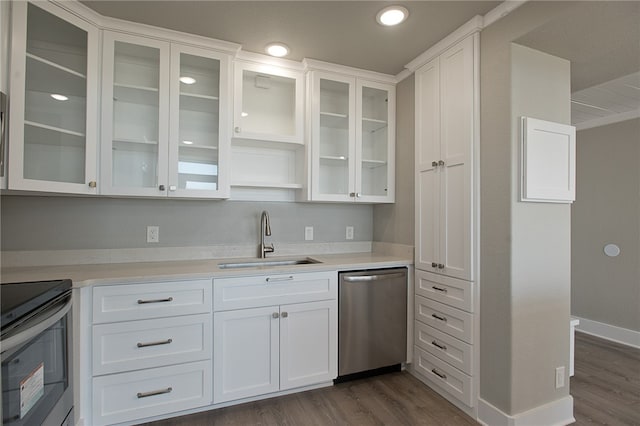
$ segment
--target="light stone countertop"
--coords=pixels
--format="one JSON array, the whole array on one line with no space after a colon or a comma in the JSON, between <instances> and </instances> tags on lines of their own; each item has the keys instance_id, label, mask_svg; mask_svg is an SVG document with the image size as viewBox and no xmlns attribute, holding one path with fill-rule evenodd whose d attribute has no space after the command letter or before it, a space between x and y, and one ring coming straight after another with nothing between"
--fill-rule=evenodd
<instances>
[{"instance_id":1,"label":"light stone countertop","mask_svg":"<svg viewBox=\"0 0 640 426\"><path fill-rule=\"evenodd\" d=\"M255 261L260 259L250 258L199 260L187 260L152 262L98 264L2 268L0 277L3 283L63 279L68 278L72 280L74 288L96 285L119 284L126 282L143 282L227 277L310 272L333 270L343 271L408 266L413 264L413 258L389 255L372 252L364 253L349 253L326 255L268 257L267 260L289 259L310 257L322 263L287 266L271 266L222 269L219 264L226 263Z\"/></svg>"}]
</instances>

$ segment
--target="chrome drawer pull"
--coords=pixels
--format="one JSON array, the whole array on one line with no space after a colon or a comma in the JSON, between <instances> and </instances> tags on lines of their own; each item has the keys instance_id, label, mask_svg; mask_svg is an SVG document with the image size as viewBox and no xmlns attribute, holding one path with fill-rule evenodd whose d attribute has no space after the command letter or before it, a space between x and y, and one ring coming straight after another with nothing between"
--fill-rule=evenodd
<instances>
[{"instance_id":1,"label":"chrome drawer pull","mask_svg":"<svg viewBox=\"0 0 640 426\"><path fill-rule=\"evenodd\" d=\"M448 350L446 349L448 348L444 345L439 344L439 343L434 340L434 341L431 342L432 345L444 351Z\"/></svg>"},{"instance_id":2,"label":"chrome drawer pull","mask_svg":"<svg viewBox=\"0 0 640 426\"><path fill-rule=\"evenodd\" d=\"M272 312L272 318L276 319L280 317L280 314L278 312L274 312L273 314Z\"/></svg>"},{"instance_id":3,"label":"chrome drawer pull","mask_svg":"<svg viewBox=\"0 0 640 426\"><path fill-rule=\"evenodd\" d=\"M138 299L137 303L140 304L160 303L169 302L173 301L173 297L168 297L170 298L160 299L156 299L146 300Z\"/></svg>"},{"instance_id":4,"label":"chrome drawer pull","mask_svg":"<svg viewBox=\"0 0 640 426\"><path fill-rule=\"evenodd\" d=\"M344 282L363 282L372 281L385 280L399 278L403 278L407 275L403 272L396 273L384 274L373 275L347 276L343 277Z\"/></svg>"},{"instance_id":5,"label":"chrome drawer pull","mask_svg":"<svg viewBox=\"0 0 640 426\"><path fill-rule=\"evenodd\" d=\"M166 394L172 392L172 387L167 387L169 388L164 389L146 392L138 392L137 394L137 398L143 398L162 394Z\"/></svg>"},{"instance_id":6,"label":"chrome drawer pull","mask_svg":"<svg viewBox=\"0 0 640 426\"><path fill-rule=\"evenodd\" d=\"M433 289L440 292L446 293L449 291L445 288L444 288L436 286L432 286L432 290Z\"/></svg>"},{"instance_id":7,"label":"chrome drawer pull","mask_svg":"<svg viewBox=\"0 0 640 426\"><path fill-rule=\"evenodd\" d=\"M447 378L446 374L442 373L441 373L434 368L431 371L431 372L439 377L444 380L448 379Z\"/></svg>"},{"instance_id":8,"label":"chrome drawer pull","mask_svg":"<svg viewBox=\"0 0 640 426\"><path fill-rule=\"evenodd\" d=\"M162 341L151 342L145 343L137 343L137 347L140 348L152 346L164 345L172 343L172 339L170 337L169 339Z\"/></svg>"},{"instance_id":9,"label":"chrome drawer pull","mask_svg":"<svg viewBox=\"0 0 640 426\"><path fill-rule=\"evenodd\" d=\"M271 282L286 281L290 281L294 279L294 277L293 276L289 276L287 277L278 277L272 278L274 277L268 277L266 278L266 282Z\"/></svg>"},{"instance_id":10,"label":"chrome drawer pull","mask_svg":"<svg viewBox=\"0 0 640 426\"><path fill-rule=\"evenodd\" d=\"M288 317L288 313L286 312L282 312L281 315L282 318L286 318Z\"/></svg>"},{"instance_id":11,"label":"chrome drawer pull","mask_svg":"<svg viewBox=\"0 0 640 426\"><path fill-rule=\"evenodd\" d=\"M440 316L436 314L432 314L432 317L438 320L445 322L447 321L447 318L442 316Z\"/></svg>"}]
</instances>

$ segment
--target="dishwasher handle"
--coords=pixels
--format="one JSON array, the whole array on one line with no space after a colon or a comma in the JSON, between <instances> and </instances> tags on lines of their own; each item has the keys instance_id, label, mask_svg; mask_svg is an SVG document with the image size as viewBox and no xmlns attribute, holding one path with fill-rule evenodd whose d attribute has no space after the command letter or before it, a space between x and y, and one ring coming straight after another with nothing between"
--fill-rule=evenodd
<instances>
[{"instance_id":1,"label":"dishwasher handle","mask_svg":"<svg viewBox=\"0 0 640 426\"><path fill-rule=\"evenodd\" d=\"M381 274L372 275L352 276L344 276L343 279L346 282L363 282L383 280L398 278L403 278L407 275L403 272L397 272L399 273Z\"/></svg>"}]
</instances>

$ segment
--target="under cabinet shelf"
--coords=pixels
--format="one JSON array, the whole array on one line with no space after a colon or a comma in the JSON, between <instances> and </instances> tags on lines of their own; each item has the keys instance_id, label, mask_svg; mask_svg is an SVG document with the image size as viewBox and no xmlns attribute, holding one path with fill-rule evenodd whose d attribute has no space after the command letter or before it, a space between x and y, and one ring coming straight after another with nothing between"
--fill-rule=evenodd
<instances>
[{"instance_id":1,"label":"under cabinet shelf","mask_svg":"<svg viewBox=\"0 0 640 426\"><path fill-rule=\"evenodd\" d=\"M362 162L362 166L366 168L375 168L387 165L387 161L379 160L367 159L363 159Z\"/></svg>"},{"instance_id":2,"label":"under cabinet shelf","mask_svg":"<svg viewBox=\"0 0 640 426\"><path fill-rule=\"evenodd\" d=\"M367 118L363 117L362 120L363 131L370 132L375 132L381 129L386 128L388 124L386 120L382 120L371 118Z\"/></svg>"},{"instance_id":3,"label":"under cabinet shelf","mask_svg":"<svg viewBox=\"0 0 640 426\"><path fill-rule=\"evenodd\" d=\"M84 148L86 143L85 134L42 124L25 120L24 144L27 145L37 145L60 146Z\"/></svg>"},{"instance_id":4,"label":"under cabinet shelf","mask_svg":"<svg viewBox=\"0 0 640 426\"><path fill-rule=\"evenodd\" d=\"M218 110L219 97L215 96L204 95L181 92L180 95L180 110L194 111L211 114L217 116Z\"/></svg>"},{"instance_id":5,"label":"under cabinet shelf","mask_svg":"<svg viewBox=\"0 0 640 426\"><path fill-rule=\"evenodd\" d=\"M75 96L81 98L86 97L87 85L86 76L78 72L32 54L26 53L26 90L36 92L42 92L52 94L59 94L67 96Z\"/></svg>"},{"instance_id":6,"label":"under cabinet shelf","mask_svg":"<svg viewBox=\"0 0 640 426\"><path fill-rule=\"evenodd\" d=\"M85 79L86 75L67 67L34 54L30 53L26 53L26 57L32 60L57 69L74 76Z\"/></svg>"},{"instance_id":7,"label":"under cabinet shelf","mask_svg":"<svg viewBox=\"0 0 640 426\"><path fill-rule=\"evenodd\" d=\"M282 183L260 182L239 182L230 184L233 187L238 187L261 188L268 188L289 189L300 189L304 186L302 184L290 183Z\"/></svg>"},{"instance_id":8,"label":"under cabinet shelf","mask_svg":"<svg viewBox=\"0 0 640 426\"><path fill-rule=\"evenodd\" d=\"M159 89L155 87L140 86L116 83L114 86L114 101L153 106L157 107L159 102Z\"/></svg>"}]
</instances>

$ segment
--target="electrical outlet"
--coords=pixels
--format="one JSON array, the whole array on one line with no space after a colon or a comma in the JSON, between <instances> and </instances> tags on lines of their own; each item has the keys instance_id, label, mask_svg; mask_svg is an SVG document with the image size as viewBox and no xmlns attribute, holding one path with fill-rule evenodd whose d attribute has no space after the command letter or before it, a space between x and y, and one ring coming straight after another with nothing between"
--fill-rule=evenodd
<instances>
[{"instance_id":1,"label":"electrical outlet","mask_svg":"<svg viewBox=\"0 0 640 426\"><path fill-rule=\"evenodd\" d=\"M147 243L158 243L159 241L159 226L147 226Z\"/></svg>"},{"instance_id":2,"label":"electrical outlet","mask_svg":"<svg viewBox=\"0 0 640 426\"><path fill-rule=\"evenodd\" d=\"M306 226L305 229L305 239L306 241L310 241L314 239L313 232L313 226Z\"/></svg>"},{"instance_id":3,"label":"electrical outlet","mask_svg":"<svg viewBox=\"0 0 640 426\"><path fill-rule=\"evenodd\" d=\"M563 366L561 367L557 367L555 370L555 385L556 389L558 389L564 387L565 383L565 367Z\"/></svg>"},{"instance_id":4,"label":"electrical outlet","mask_svg":"<svg viewBox=\"0 0 640 426\"><path fill-rule=\"evenodd\" d=\"M353 240L354 238L354 227L352 226L347 226L346 229L346 239L349 240Z\"/></svg>"}]
</instances>

